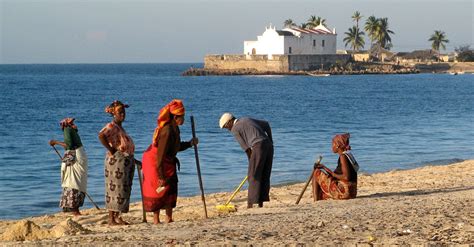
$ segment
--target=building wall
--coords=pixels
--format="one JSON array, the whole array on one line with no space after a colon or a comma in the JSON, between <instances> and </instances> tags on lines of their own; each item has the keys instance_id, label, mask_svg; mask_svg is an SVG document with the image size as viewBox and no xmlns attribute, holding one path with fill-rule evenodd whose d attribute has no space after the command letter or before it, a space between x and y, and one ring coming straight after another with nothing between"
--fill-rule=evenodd
<instances>
[{"instance_id":1,"label":"building wall","mask_svg":"<svg viewBox=\"0 0 474 247\"><path fill-rule=\"evenodd\" d=\"M301 70L306 71L322 69L328 69L332 65L337 63L344 64L351 59L351 55L335 54L328 54L324 55L289 55L289 70L296 71Z\"/></svg>"},{"instance_id":2,"label":"building wall","mask_svg":"<svg viewBox=\"0 0 474 247\"><path fill-rule=\"evenodd\" d=\"M208 69L227 70L237 70L254 69L258 71L265 72L269 71L274 72L285 72L303 70L303 71L316 70L321 68L326 69L333 64L338 63L345 63L352 57L349 55L329 54L331 55L274 55L270 58L266 55L207 55L204 60L204 68Z\"/></svg>"},{"instance_id":3,"label":"building wall","mask_svg":"<svg viewBox=\"0 0 474 247\"><path fill-rule=\"evenodd\" d=\"M237 70L252 69L264 72L268 71L277 72L289 72L288 61L288 57L286 56L273 55L270 60L267 55L206 55L204 61L204 68L208 69L229 70Z\"/></svg>"},{"instance_id":4,"label":"building wall","mask_svg":"<svg viewBox=\"0 0 474 247\"><path fill-rule=\"evenodd\" d=\"M257 37L257 41L244 41L244 54L248 55L252 55L252 49L255 49L257 55L267 55L271 56L273 55L284 54L284 36L279 36L277 32L273 29L267 29L262 35Z\"/></svg>"},{"instance_id":5,"label":"building wall","mask_svg":"<svg viewBox=\"0 0 474 247\"><path fill-rule=\"evenodd\" d=\"M284 54L294 55L298 55L305 54L303 55L314 54L336 54L336 35L329 35L318 34L320 35L312 34L305 34L300 37L289 36L285 36L284 43ZM291 53L288 51L291 46ZM324 41L324 47L323 44L323 39Z\"/></svg>"}]
</instances>

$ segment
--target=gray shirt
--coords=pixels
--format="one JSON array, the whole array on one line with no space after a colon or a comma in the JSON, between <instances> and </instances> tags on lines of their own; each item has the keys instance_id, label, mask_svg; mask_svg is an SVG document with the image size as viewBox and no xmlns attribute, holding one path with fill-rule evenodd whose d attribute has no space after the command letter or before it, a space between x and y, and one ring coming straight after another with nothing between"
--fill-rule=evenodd
<instances>
[{"instance_id":1,"label":"gray shirt","mask_svg":"<svg viewBox=\"0 0 474 247\"><path fill-rule=\"evenodd\" d=\"M266 121L249 118L243 117L245 118L240 118L236 120L231 130L236 139L241 146L244 151L248 149L253 147L255 144L264 140L270 140L273 144L271 129L269 123Z\"/></svg>"}]
</instances>

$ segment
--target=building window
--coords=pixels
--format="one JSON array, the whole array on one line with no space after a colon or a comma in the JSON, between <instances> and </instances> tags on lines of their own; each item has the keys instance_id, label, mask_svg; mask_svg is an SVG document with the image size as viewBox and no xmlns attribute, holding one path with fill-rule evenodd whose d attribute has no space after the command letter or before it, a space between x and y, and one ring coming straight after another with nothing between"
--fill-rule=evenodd
<instances>
[{"instance_id":1,"label":"building window","mask_svg":"<svg viewBox=\"0 0 474 247\"><path fill-rule=\"evenodd\" d=\"M322 40L322 47L326 46L325 45L325 40Z\"/></svg>"},{"instance_id":2,"label":"building window","mask_svg":"<svg viewBox=\"0 0 474 247\"><path fill-rule=\"evenodd\" d=\"M292 47L289 47L289 54L293 53L292 52Z\"/></svg>"},{"instance_id":3,"label":"building window","mask_svg":"<svg viewBox=\"0 0 474 247\"><path fill-rule=\"evenodd\" d=\"M313 47L317 46L316 45L316 40L313 40Z\"/></svg>"}]
</instances>

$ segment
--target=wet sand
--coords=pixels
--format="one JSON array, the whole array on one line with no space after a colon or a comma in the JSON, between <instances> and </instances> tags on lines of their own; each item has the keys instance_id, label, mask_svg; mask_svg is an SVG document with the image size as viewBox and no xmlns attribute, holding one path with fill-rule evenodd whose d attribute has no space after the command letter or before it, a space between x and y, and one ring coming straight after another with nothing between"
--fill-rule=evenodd
<instances>
[{"instance_id":1,"label":"wet sand","mask_svg":"<svg viewBox=\"0 0 474 247\"><path fill-rule=\"evenodd\" d=\"M379 244L444 244L465 245L474 244L474 160L443 166L427 166L415 169L359 176L358 195L357 199L342 201L321 201L314 203L310 197L310 186L299 205L294 205L304 183L271 188L271 201L262 208L246 209L246 191L240 192L234 200L234 205L238 208L238 212L218 215L215 206L224 203L232 192L210 194L206 195L209 219L203 219L203 210L200 196L185 198L178 198L178 205L174 212L174 222L169 224L152 225L152 213L148 214L148 223L141 223L141 203L132 204L130 213L124 214L124 219L133 224L129 226L107 226L107 210L85 209L82 216L74 217L64 213L27 218L20 220L0 221L0 245L69 245L73 244L94 245L150 245L207 246L211 245L228 246L307 245L362 244L366 245Z\"/></svg>"}]
</instances>

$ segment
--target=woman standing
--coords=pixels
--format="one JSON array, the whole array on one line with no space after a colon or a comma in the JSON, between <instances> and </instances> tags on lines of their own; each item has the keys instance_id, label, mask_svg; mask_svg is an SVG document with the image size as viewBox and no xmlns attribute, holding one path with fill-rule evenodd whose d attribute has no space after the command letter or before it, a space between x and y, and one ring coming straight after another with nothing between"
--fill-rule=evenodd
<instances>
[{"instance_id":1,"label":"woman standing","mask_svg":"<svg viewBox=\"0 0 474 247\"><path fill-rule=\"evenodd\" d=\"M99 139L102 144L107 150L105 161L105 195L106 207L109 211L108 225L128 225L129 223L124 221L119 213L126 213L129 211L130 197L132 187L132 183L134 175L134 165L135 161L134 156L135 147L132 138L126 132L122 126L122 124L126 117L125 109L129 106L117 100L105 108L105 112L113 116L113 120L104 127L99 133Z\"/></svg>"},{"instance_id":2,"label":"woman standing","mask_svg":"<svg viewBox=\"0 0 474 247\"><path fill-rule=\"evenodd\" d=\"M313 190L313 196L314 200L321 200L334 199L338 200L355 198L357 194L357 174L359 167L359 165L350 151L351 149L349 142L350 134L348 133L334 136L332 142L332 152L339 154L338 165L336 169L332 171L322 164L316 165L312 180ZM322 172L323 169L326 173Z\"/></svg>"},{"instance_id":3,"label":"woman standing","mask_svg":"<svg viewBox=\"0 0 474 247\"><path fill-rule=\"evenodd\" d=\"M58 145L62 146L66 150L62 160L61 169L61 178L62 194L59 206L63 209L64 212L71 212L75 216L81 215L79 209L83 205L86 191L87 189L87 182L88 160L79 135L77 127L74 123L75 118L66 118L59 122L64 136L64 143L56 140L50 140L49 143L51 146Z\"/></svg>"},{"instance_id":4,"label":"woman standing","mask_svg":"<svg viewBox=\"0 0 474 247\"><path fill-rule=\"evenodd\" d=\"M160 110L159 116L157 121L158 125L155 130L152 143L145 152L143 156L143 171L144 175L143 182L144 208L146 212L154 212L154 224L160 224L159 214L161 209L165 209L167 223L173 222L172 213L172 209L176 207L177 196L178 192L178 179L176 171L176 167L180 168L178 160L176 156L178 152L198 144L198 139L192 139L188 142L181 142L179 126L184 123L185 110L181 100L174 99L168 104Z\"/></svg>"}]
</instances>

